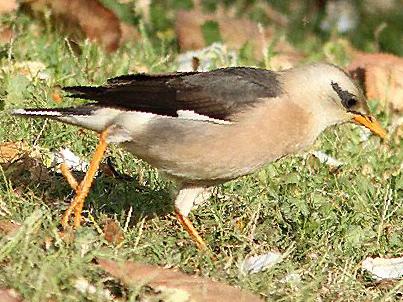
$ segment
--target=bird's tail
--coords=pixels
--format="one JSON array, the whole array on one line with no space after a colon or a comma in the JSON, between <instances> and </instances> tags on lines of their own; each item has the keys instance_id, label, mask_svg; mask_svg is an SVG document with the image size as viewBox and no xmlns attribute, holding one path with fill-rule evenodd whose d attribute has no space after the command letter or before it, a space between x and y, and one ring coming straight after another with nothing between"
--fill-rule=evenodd
<instances>
[{"instance_id":1,"label":"bird's tail","mask_svg":"<svg viewBox=\"0 0 403 302\"><path fill-rule=\"evenodd\" d=\"M66 92L71 93L67 96L73 98L78 98L90 100L99 100L100 96L102 98L103 93L105 92L106 88L101 86L97 87L87 86L71 86L67 87L63 87L62 89Z\"/></svg>"},{"instance_id":2,"label":"bird's tail","mask_svg":"<svg viewBox=\"0 0 403 302\"><path fill-rule=\"evenodd\" d=\"M11 111L11 114L17 116L39 118L48 118L62 122L78 126L95 131L100 132L111 122L120 111L110 108L101 108L91 105L84 106L61 108L40 108L18 109Z\"/></svg>"},{"instance_id":3,"label":"bird's tail","mask_svg":"<svg viewBox=\"0 0 403 302\"><path fill-rule=\"evenodd\" d=\"M63 117L75 115L91 115L94 109L86 105L81 107L77 107L57 108L37 108L19 109L15 109L11 111L12 115L28 117L39 117L56 119L56 121L59 117Z\"/></svg>"}]
</instances>

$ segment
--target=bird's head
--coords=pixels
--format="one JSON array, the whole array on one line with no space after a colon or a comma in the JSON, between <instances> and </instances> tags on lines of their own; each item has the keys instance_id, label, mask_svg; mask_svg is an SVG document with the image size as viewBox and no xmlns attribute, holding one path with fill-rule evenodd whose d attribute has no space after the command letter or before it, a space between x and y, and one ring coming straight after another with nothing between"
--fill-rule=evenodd
<instances>
[{"instance_id":1,"label":"bird's head","mask_svg":"<svg viewBox=\"0 0 403 302\"><path fill-rule=\"evenodd\" d=\"M319 63L305 66L291 70L293 87L299 86L299 90L306 96L311 94L311 99L305 97L305 101L311 106L317 107L313 111L318 113L325 127L333 124L348 122L352 122L364 126L382 138L386 138L386 131L382 128L380 124L371 114L365 97L362 91L346 72L334 65ZM300 81L299 85L296 83Z\"/></svg>"}]
</instances>

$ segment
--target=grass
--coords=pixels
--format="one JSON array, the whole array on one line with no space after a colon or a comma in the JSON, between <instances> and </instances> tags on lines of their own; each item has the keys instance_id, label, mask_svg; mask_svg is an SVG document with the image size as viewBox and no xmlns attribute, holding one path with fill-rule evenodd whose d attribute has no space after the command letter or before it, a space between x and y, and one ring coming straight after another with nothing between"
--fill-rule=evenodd
<instances>
[{"instance_id":1,"label":"grass","mask_svg":"<svg viewBox=\"0 0 403 302\"><path fill-rule=\"evenodd\" d=\"M98 294L80 293L74 287L75 279L83 277L99 289L108 288L127 301L135 301L140 289L125 287L117 282L112 283L92 261L96 256L122 260L128 259L178 268L184 271L211 277L263 295L269 300L290 301L368 301L397 299L398 283L378 287L360 267L360 262L368 256L398 256L403 254L402 201L403 179L402 171L402 142L392 140L389 144L381 144L376 136L360 143L360 130L354 125L344 125L324 132L311 149L323 151L346 163L336 172L309 156L303 155L289 156L252 175L219 186L208 204L199 207L193 211L190 217L218 258L216 262L199 252L179 226L172 212L170 196L173 186L153 169L114 145L107 151L119 172L133 177L132 182L101 175L97 179L86 204L86 222L71 241L63 241L58 233L60 218L72 196L71 190L60 175L51 172L48 179L38 182L28 170L17 178L5 170L0 171L0 219L22 223L23 227L11 238L4 236L0 239L0 287L14 288L28 301L103 301ZM31 82L13 72L3 72L0 88L6 108L59 106L50 98L57 85L101 84L109 77L146 68L150 72L175 70L176 50L153 46L146 35L135 45L128 45L116 53L108 55L91 43L83 42L81 55L74 53L62 36L42 27L26 17L20 16L14 21L18 35L1 60L4 67L23 61L39 61L45 64L50 80L44 81L34 78ZM0 141L23 141L42 151L68 147L87 160L97 141L93 133L50 121L15 118L3 112L0 123ZM268 271L246 276L239 273L239 263L248 255L264 253L271 250L290 251L284 261ZM124 241L117 247L107 242L98 229L108 216L124 226ZM374 101L372 106L381 122L386 125L390 122L387 114L377 110ZM299 283L283 282L289 273L297 273L302 277ZM80 102L63 98L63 107Z\"/></svg>"}]
</instances>

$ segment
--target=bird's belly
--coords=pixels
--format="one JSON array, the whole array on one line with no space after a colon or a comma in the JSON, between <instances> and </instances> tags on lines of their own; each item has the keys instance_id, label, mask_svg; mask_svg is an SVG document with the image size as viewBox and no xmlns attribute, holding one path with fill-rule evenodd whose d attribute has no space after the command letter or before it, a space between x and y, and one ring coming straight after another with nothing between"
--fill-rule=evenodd
<instances>
[{"instance_id":1,"label":"bird's belly","mask_svg":"<svg viewBox=\"0 0 403 302\"><path fill-rule=\"evenodd\" d=\"M153 127L148 127L143 135L139 135L130 142L123 144L129 151L163 172L180 180L190 182L218 183L252 173L266 164L288 154L299 151L312 141L302 126L294 123L285 123L275 120L271 122L265 121L263 128L261 123L242 123L230 125L202 124L185 122L181 124L172 122L159 123Z\"/></svg>"},{"instance_id":2,"label":"bird's belly","mask_svg":"<svg viewBox=\"0 0 403 302\"><path fill-rule=\"evenodd\" d=\"M209 142L202 141L179 145L174 142L167 142L164 144L156 144L146 149L138 146L134 143L125 144L125 147L131 152L147 162L161 171L175 178L192 182L221 182L251 173L262 166L266 161L261 157L259 158L249 153L241 146L230 146L227 142L217 139Z\"/></svg>"}]
</instances>

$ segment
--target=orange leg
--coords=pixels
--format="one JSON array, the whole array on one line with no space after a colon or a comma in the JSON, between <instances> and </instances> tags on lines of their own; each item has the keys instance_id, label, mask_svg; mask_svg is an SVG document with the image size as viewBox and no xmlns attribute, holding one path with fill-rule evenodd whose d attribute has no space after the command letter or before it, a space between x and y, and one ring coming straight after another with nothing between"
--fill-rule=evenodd
<instances>
[{"instance_id":1,"label":"orange leg","mask_svg":"<svg viewBox=\"0 0 403 302\"><path fill-rule=\"evenodd\" d=\"M65 164L60 165L61 171L72 188L76 191L76 195L69 207L65 212L62 218L62 225L65 229L68 225L69 219L74 210L74 225L76 228L80 226L81 218L81 214L85 199L88 194L94 178L107 147L106 137L107 135L107 129L100 134L100 140L92 159L88 170L82 182L79 185ZM191 221L185 216L181 214L179 209L175 208L176 215L178 220L194 241L199 249L204 251L208 250L207 245L194 227ZM194 196L195 198L199 193L197 190ZM192 203L193 205L193 200L191 198Z\"/></svg>"},{"instance_id":2,"label":"orange leg","mask_svg":"<svg viewBox=\"0 0 403 302\"><path fill-rule=\"evenodd\" d=\"M180 223L190 236L200 250L208 251L208 247L202 238L194 227L192 223L187 216L191 210L195 202L199 204L204 200L208 199L211 193L210 189L203 187L196 186L190 185L182 185L179 189L174 202L175 207L175 211L177 218ZM206 195L206 190L208 191Z\"/></svg>"},{"instance_id":3,"label":"orange leg","mask_svg":"<svg viewBox=\"0 0 403 302\"><path fill-rule=\"evenodd\" d=\"M69 184L74 191L77 191L79 185L77 181L73 175L72 174L68 167L65 163L63 163L60 165L60 169L62 174L66 179Z\"/></svg>"},{"instance_id":4,"label":"orange leg","mask_svg":"<svg viewBox=\"0 0 403 302\"><path fill-rule=\"evenodd\" d=\"M76 195L74 199L71 203L69 207L65 212L62 218L62 225L65 229L69 223L69 218L74 210L74 225L76 228L80 226L81 220L81 214L85 199L88 194L94 178L107 147L106 136L107 138L107 130L104 130L100 135L100 140L89 166L88 170L84 178L81 183L77 187L77 182L68 170L66 166L61 166L62 174L65 175L67 180L72 187L76 189Z\"/></svg>"},{"instance_id":5,"label":"orange leg","mask_svg":"<svg viewBox=\"0 0 403 302\"><path fill-rule=\"evenodd\" d=\"M203 250L207 250L207 245L194 227L191 221L186 217L181 214L178 209L175 209L175 211L177 218L179 222L191 237L196 244L199 249L205 251Z\"/></svg>"}]
</instances>

